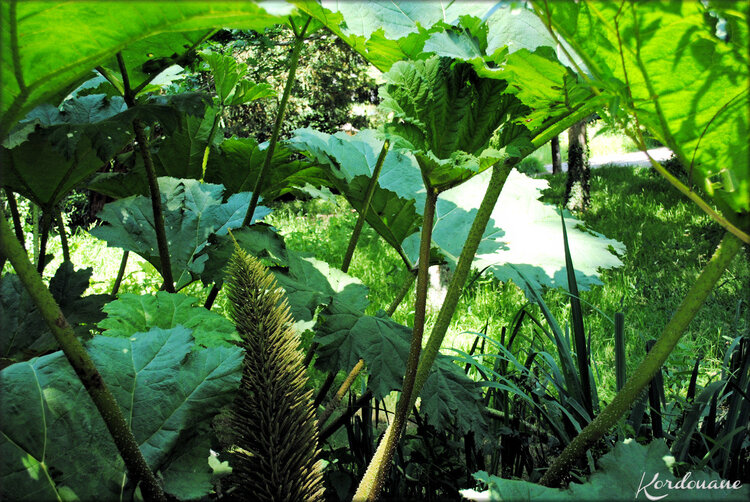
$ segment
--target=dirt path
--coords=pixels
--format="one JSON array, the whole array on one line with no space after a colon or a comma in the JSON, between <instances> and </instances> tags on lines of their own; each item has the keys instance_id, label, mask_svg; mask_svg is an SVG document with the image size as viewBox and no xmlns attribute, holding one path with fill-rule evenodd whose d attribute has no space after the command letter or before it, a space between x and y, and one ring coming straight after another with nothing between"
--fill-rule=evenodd
<instances>
[{"instance_id":1,"label":"dirt path","mask_svg":"<svg viewBox=\"0 0 750 502\"><path fill-rule=\"evenodd\" d=\"M634 167L647 166L651 164L650 163L645 153L639 151L637 152L597 157L590 159L590 168L596 168L608 165L630 166ZM648 150L649 155L658 161L666 160L671 156L671 152L666 146ZM547 172L552 172L552 165L548 164L544 166ZM567 172L567 162L562 162L562 170Z\"/></svg>"}]
</instances>

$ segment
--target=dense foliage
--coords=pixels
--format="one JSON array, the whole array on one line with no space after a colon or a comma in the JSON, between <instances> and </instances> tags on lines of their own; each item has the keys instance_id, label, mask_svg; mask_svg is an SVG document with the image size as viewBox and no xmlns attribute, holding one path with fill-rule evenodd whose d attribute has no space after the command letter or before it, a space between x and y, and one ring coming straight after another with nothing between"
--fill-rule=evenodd
<instances>
[{"instance_id":1,"label":"dense foliage","mask_svg":"<svg viewBox=\"0 0 750 502\"><path fill-rule=\"evenodd\" d=\"M737 3L538 2L514 3L351 2L90 4L85 2L36 3L2 2L1 180L8 209L0 214L0 260L13 266L0 283L2 371L0 382L0 492L5 499L184 499L244 497L259 489L270 499L321 497L321 467L329 500L458 496L458 489L482 481L491 497L592 497L613 486L636 492L630 470L647 468L672 480L662 419L661 366L744 243L750 244L750 171L747 152L748 5ZM617 394L601 403L580 293L601 284L602 271L621 266L625 246L589 228L570 212L539 201L546 184L513 170L532 152L596 111L646 149L647 133L672 149L698 193L653 160L654 168L727 231L642 361L627 377L622 316L614 315ZM698 392L696 363L681 424L672 429L671 453L684 464L702 479L747 479L750 362L747 333L740 333L727 348L720 380ZM285 194L325 197L338 190L358 215L341 266L290 249L278 229L260 221L272 215L272 202ZM471 349L440 353L472 269L519 286L529 303L498 338L479 332ZM75 269L60 212L65 196L82 187L110 196L91 235L124 252L111 295L84 295L92 271ZM366 224L402 260L405 282L386 311L369 312L368 287L347 271ZM360 56L383 72L377 129L355 130L368 121L348 122L352 100L375 102L370 77L357 61ZM118 294L131 252L148 262L161 277L134 294ZM437 264L450 271L451 279L435 320L427 323L430 267ZM63 263L48 284L43 281L51 227L60 231ZM29 250L15 196L21 195L42 213ZM545 302L545 291L560 288L567 296L570 323L560 323ZM548 487L594 469L584 453L604 454L588 482L561 490ZM226 280L235 327L211 309ZM393 314L416 281L410 319L399 323ZM640 437L646 407L652 443L645 447L625 437ZM185 292L201 283L209 288L202 306ZM517 337L524 322L533 323L533 338ZM380 410L389 416L385 431L378 426ZM693 75L687 85L674 74ZM639 396L649 386L649 405ZM348 394L349 405L335 413Z\"/></svg>"}]
</instances>

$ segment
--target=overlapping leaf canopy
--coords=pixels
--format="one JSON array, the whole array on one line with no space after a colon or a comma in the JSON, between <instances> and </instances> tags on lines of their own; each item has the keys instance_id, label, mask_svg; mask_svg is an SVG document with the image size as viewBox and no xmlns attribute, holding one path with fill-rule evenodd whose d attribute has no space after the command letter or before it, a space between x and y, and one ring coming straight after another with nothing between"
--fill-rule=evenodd
<instances>
[{"instance_id":1,"label":"overlapping leaf canopy","mask_svg":"<svg viewBox=\"0 0 750 502\"><path fill-rule=\"evenodd\" d=\"M0 129L5 132L30 110L42 102L57 101L87 78L92 68L107 63L117 52L142 41L144 46L151 47L150 36L159 36L164 33L191 33L193 39L207 36L221 26L260 30L283 21L293 8L290 4L270 2L213 2L205 3L172 1L155 3L146 1L119 3L61 2L28 2L11 1L0 4L2 24L2 52L0 71L4 77L0 101ZM159 56L169 58L173 52L155 55L152 51L136 54L142 59L130 61L131 66L138 66ZM154 40L155 46L174 46L174 39L166 45L162 37Z\"/></svg>"},{"instance_id":2,"label":"overlapping leaf canopy","mask_svg":"<svg viewBox=\"0 0 750 502\"><path fill-rule=\"evenodd\" d=\"M252 194L247 192L232 195L225 201L221 198L224 190L221 185L200 183L196 180L161 177L159 181L165 220L165 229L169 244L173 277L177 278L177 288L184 286L200 276L207 256L195 259L208 242L208 238L213 234L226 235L230 229L240 227ZM91 229L92 235L107 241L109 245L122 248L137 253L159 270L161 266L154 228L153 209L149 198L142 196L134 196L106 204L99 216L108 224ZM270 213L268 208L259 205L253 216L253 222Z\"/></svg>"}]
</instances>

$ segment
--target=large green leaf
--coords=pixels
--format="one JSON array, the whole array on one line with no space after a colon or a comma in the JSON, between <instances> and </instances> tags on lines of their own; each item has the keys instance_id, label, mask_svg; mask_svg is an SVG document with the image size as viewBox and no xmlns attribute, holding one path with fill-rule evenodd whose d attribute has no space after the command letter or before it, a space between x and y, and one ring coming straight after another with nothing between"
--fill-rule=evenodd
<instances>
[{"instance_id":1,"label":"large green leaf","mask_svg":"<svg viewBox=\"0 0 750 502\"><path fill-rule=\"evenodd\" d=\"M207 259L207 264L202 276L204 283L216 282L220 284L224 278L224 267L238 245L247 252L261 259L275 276L279 285L285 290L291 313L299 329L303 331L315 326L319 311L325 312L334 304L341 309L362 315L369 304L367 287L358 279L350 276L324 262L307 255L294 252L286 248L283 240L269 225L258 224L233 232L232 236L218 234L211 237L210 242L197 259Z\"/></svg>"},{"instance_id":2,"label":"large green leaf","mask_svg":"<svg viewBox=\"0 0 750 502\"><path fill-rule=\"evenodd\" d=\"M324 25L382 71L387 71L397 61L408 59L420 59L424 57L422 49L431 32L442 30L445 26L457 23L460 16L465 15L483 16L494 6L490 3L476 2L433 1L359 1L336 0L323 2L303 1L292 2Z\"/></svg>"},{"instance_id":3,"label":"large green leaf","mask_svg":"<svg viewBox=\"0 0 750 502\"><path fill-rule=\"evenodd\" d=\"M189 283L202 272L205 259L192 259L202 250L211 234L226 235L229 229L240 227L251 197L249 192L232 195L226 202L222 201L223 186L193 180L162 177L159 181L173 276L177 281L178 288ZM109 245L122 248L137 253L159 270L161 266L154 228L151 199L143 196L134 196L107 204L98 215L107 224L91 230L92 235L107 241ZM269 208L258 206L252 220L259 219L270 213Z\"/></svg>"},{"instance_id":4,"label":"large green leaf","mask_svg":"<svg viewBox=\"0 0 750 502\"><path fill-rule=\"evenodd\" d=\"M571 483L567 489L551 488L520 480L508 480L480 471L473 476L488 487L488 491L462 490L462 495L469 500L497 500L517 502L536 500L575 501L597 501L601 500L622 501L638 499L658 500L672 495L679 500L712 500L745 501L750 494L747 485L736 489L695 489L696 483L703 483L705 487L711 482L718 486L722 479L716 472L691 471L682 478L676 478L672 472L675 460L662 440L654 440L645 447L630 438L621 443L617 443L613 449L599 459L597 471L583 484Z\"/></svg>"},{"instance_id":5,"label":"large green leaf","mask_svg":"<svg viewBox=\"0 0 750 502\"><path fill-rule=\"evenodd\" d=\"M315 339L318 344L316 366L335 372L352 368L360 359L364 359L369 375L368 388L372 390L374 399L382 399L392 391L401 389L408 356L411 333L410 329L395 322L382 311L375 316L364 316L362 312L351 311L346 305L340 305L335 301L322 315L324 319Z\"/></svg>"},{"instance_id":6,"label":"large green leaf","mask_svg":"<svg viewBox=\"0 0 750 502\"><path fill-rule=\"evenodd\" d=\"M530 178L513 169L507 179L492 214L475 257L473 266L480 270L487 268L499 279L504 281L511 279L529 294L517 271L521 270L534 287L567 287L567 280L560 215L557 208L539 201L543 190L548 188L548 182ZM433 241L450 266L455 265L480 202L475 194L484 192L489 176L485 173L458 187L443 193L438 201L436 221L433 231ZM565 220L568 231L568 241L576 269L576 278L580 291L602 283L599 279L600 270L622 266L622 262L609 248L620 254L626 252L623 244L585 228L582 222L565 210ZM414 235L404 244L411 256L417 254L418 236Z\"/></svg>"},{"instance_id":7,"label":"large green leaf","mask_svg":"<svg viewBox=\"0 0 750 502\"><path fill-rule=\"evenodd\" d=\"M126 470L103 421L62 352L56 352L46 356L10 366L1 372L0 384L0 494L9 500L31 500L69 498L72 493L81 500L131 499L134 487L126 480ZM208 462L208 448L197 449L189 438L204 429L220 408L231 401L241 376L242 351L238 348L220 347L191 352L194 342L187 328L177 327L169 330L155 329L126 338L96 337L87 345L87 349L127 420L146 460L153 470L170 472L170 463L176 462L178 470L184 468L184 456L189 450L194 463Z\"/></svg>"},{"instance_id":8,"label":"large green leaf","mask_svg":"<svg viewBox=\"0 0 750 502\"><path fill-rule=\"evenodd\" d=\"M157 145L157 151L153 154L154 166L157 176L167 176L177 178L201 179L202 173L202 162L205 149L208 143L210 132L214 118L217 112L216 108L210 107L203 116L191 116L186 114L181 117L181 128L169 135ZM145 170L140 163L141 168L127 174L131 176L140 176L143 186L148 187ZM221 135L217 135L212 146L216 146L221 139ZM149 195L146 191L140 195Z\"/></svg>"},{"instance_id":9,"label":"large green leaf","mask_svg":"<svg viewBox=\"0 0 750 502\"><path fill-rule=\"evenodd\" d=\"M223 184L230 193L235 193L252 190L265 160L268 143L258 144L254 138L233 138L224 141L210 155L206 171L206 181ZM303 160L293 160L291 151L283 145L277 145L271 159L270 169L260 188L261 197L265 200L272 200L291 191L295 188L303 187L308 183L317 187L326 184L326 176L319 167Z\"/></svg>"},{"instance_id":10,"label":"large green leaf","mask_svg":"<svg viewBox=\"0 0 750 502\"><path fill-rule=\"evenodd\" d=\"M234 138L223 140L218 134L211 149L203 181L224 185L227 194L251 191L264 162L266 153L267 143L258 144L254 138ZM168 176L179 178L199 179L203 176L202 162L215 111L212 107L204 118L184 115L182 119L182 127L157 145L158 150L153 155L157 176ZM318 166L302 160L293 160L291 151L282 145L277 145L272 158L270 170L261 187L261 196L266 202L309 184L318 187L328 183L324 172ZM129 167L127 172L97 174L87 186L91 189L115 198L121 198L133 195L148 195L148 185L145 169L138 155L126 154L119 162Z\"/></svg>"},{"instance_id":11,"label":"large green leaf","mask_svg":"<svg viewBox=\"0 0 750 502\"><path fill-rule=\"evenodd\" d=\"M214 86L220 106L233 106L248 103L254 100L272 96L277 94L268 83L256 84L244 78L247 73L247 65L239 65L234 57L216 53L209 53L200 55L208 65L214 80Z\"/></svg>"},{"instance_id":12,"label":"large green leaf","mask_svg":"<svg viewBox=\"0 0 750 502\"><path fill-rule=\"evenodd\" d=\"M367 384L376 399L381 399L393 391L401 391L409 353L411 329L396 323L381 310L374 316L368 316L335 299L321 314L321 320L315 340L318 344L316 365L328 371L350 370L360 359L364 360L369 376ZM448 357L441 354L432 368L421 394L420 412L424 414L427 422L440 430L448 429L453 424L463 433L474 431L482 433L487 425L482 413L483 408L480 384L472 380Z\"/></svg>"},{"instance_id":13,"label":"large green leaf","mask_svg":"<svg viewBox=\"0 0 750 502\"><path fill-rule=\"evenodd\" d=\"M0 6L2 53L0 71L4 76L0 103L0 129L7 131L20 118L35 106L55 96L63 89L79 82L96 66L107 63L116 53L137 42L153 35L205 31L207 35L217 28L223 27L262 30L267 27L283 21L283 16L289 13L292 7L282 3L220 2L201 3L176 1L111 3L67 2L28 2L8 1Z\"/></svg>"},{"instance_id":14,"label":"large green leaf","mask_svg":"<svg viewBox=\"0 0 750 502\"><path fill-rule=\"evenodd\" d=\"M192 330L192 334L196 342L196 348L200 347L232 346L231 342L241 340L232 323L224 317L198 305L198 299L181 294L174 294L161 291L153 295L139 295L124 293L118 299L107 304L103 309L108 316L97 324L104 331L102 335L114 337L129 337L136 333L147 331L152 328L170 329L180 325Z\"/></svg>"},{"instance_id":15,"label":"large green leaf","mask_svg":"<svg viewBox=\"0 0 750 502\"><path fill-rule=\"evenodd\" d=\"M555 47L556 43L544 25L532 12L527 9L506 4L494 10L492 14L484 20L470 15L462 16L456 28L431 34L424 47L425 52L470 62L475 66L475 70L482 76L491 76L493 72L502 72L500 65L508 55L518 50L525 49L531 51L541 46Z\"/></svg>"},{"instance_id":16,"label":"large green leaf","mask_svg":"<svg viewBox=\"0 0 750 502\"><path fill-rule=\"evenodd\" d=\"M347 305L350 310L357 312L364 312L369 302L367 298L367 288L360 280L350 276L324 262L309 256L288 252L288 264L283 267L275 267L271 269L280 285L286 292L292 315L296 321L312 321L318 308L328 306L335 300Z\"/></svg>"},{"instance_id":17,"label":"large green leaf","mask_svg":"<svg viewBox=\"0 0 750 502\"><path fill-rule=\"evenodd\" d=\"M729 217L750 212L750 155L748 151L748 110L750 67L748 50L748 3L704 5L700 2L648 2L588 1L577 2L533 2L541 17L552 25L583 59L594 78L590 86L603 88L613 110L622 106L660 141L671 148L692 175L693 181L715 197ZM717 17L725 18L725 35L717 27Z\"/></svg>"},{"instance_id":18,"label":"large green leaf","mask_svg":"<svg viewBox=\"0 0 750 502\"><path fill-rule=\"evenodd\" d=\"M352 206L361 212L368 187L384 142L371 130L362 130L353 137L341 132L330 135L310 129L299 129L288 142L290 147L304 153L317 163L327 168L328 177L336 188L344 195ZM417 212L415 196L425 190L417 163L411 155L392 149L386 155L366 217L367 223L381 235L402 257L410 268L411 264L400 245L406 237L418 231L421 220Z\"/></svg>"},{"instance_id":19,"label":"large green leaf","mask_svg":"<svg viewBox=\"0 0 750 502\"><path fill-rule=\"evenodd\" d=\"M392 114L392 121L385 126L387 132L398 137L401 147L405 147L416 157L423 175L433 187L440 191L453 187L483 171L505 157L503 149L517 141L528 141L529 131L513 122L527 110L514 96L504 93L507 84L500 80L479 78L469 63L455 63L449 58L433 57L425 61L396 63L385 76L386 82L380 89L381 107Z\"/></svg>"},{"instance_id":20,"label":"large green leaf","mask_svg":"<svg viewBox=\"0 0 750 502\"><path fill-rule=\"evenodd\" d=\"M3 166L3 183L46 209L58 203L73 188L91 175L105 164L133 138L132 122L136 117L147 123L158 122L170 134L180 128L180 109L185 109L191 113L204 114L205 97L190 92L179 96L160 96L127 110L121 97L108 98L104 95L90 95L65 101L61 111L52 106L45 105L33 110L21 125L21 131L30 132L24 139L23 134L14 136L11 149L3 147L0 156ZM33 132L24 126L34 124L37 129Z\"/></svg>"},{"instance_id":21,"label":"large green leaf","mask_svg":"<svg viewBox=\"0 0 750 502\"><path fill-rule=\"evenodd\" d=\"M447 424L454 424L464 434L472 431L482 434L486 433L487 424L483 412L484 408L481 389L481 382L476 382L469 378L463 370L453 362L453 358L439 354L431 370L420 394L420 411L426 415L426 421L440 430L447 428Z\"/></svg>"},{"instance_id":22,"label":"large green leaf","mask_svg":"<svg viewBox=\"0 0 750 502\"><path fill-rule=\"evenodd\" d=\"M156 152L152 153L156 175L178 178L201 179L203 158L213 122L218 110L214 107L208 107L203 115L180 114L179 127L154 145ZM118 164L126 168L125 172L99 173L86 186L90 189L114 198L122 198L134 195L149 195L147 175L140 153L129 152L117 157ZM223 138L220 134L215 136L212 147L216 148Z\"/></svg>"},{"instance_id":23,"label":"large green leaf","mask_svg":"<svg viewBox=\"0 0 750 502\"><path fill-rule=\"evenodd\" d=\"M48 351L58 349L58 345L35 304L16 274L5 274L0 281L0 358L15 360L24 360ZM85 337L98 321L103 318L102 306L112 297L103 294L82 296L88 287L93 270L89 268L76 271L71 262L63 262L49 283L49 289L67 320L78 336Z\"/></svg>"},{"instance_id":24,"label":"large green leaf","mask_svg":"<svg viewBox=\"0 0 750 502\"><path fill-rule=\"evenodd\" d=\"M284 241L271 226L263 223L255 223L232 232L231 236L227 235L221 236L214 234L209 237L209 245L203 249L196 259L201 260L203 254L208 255L200 278L205 285L213 283L221 285L225 278L225 268L238 245L246 252L260 259L264 265L271 267L279 266L284 267L288 265L288 253Z\"/></svg>"}]
</instances>

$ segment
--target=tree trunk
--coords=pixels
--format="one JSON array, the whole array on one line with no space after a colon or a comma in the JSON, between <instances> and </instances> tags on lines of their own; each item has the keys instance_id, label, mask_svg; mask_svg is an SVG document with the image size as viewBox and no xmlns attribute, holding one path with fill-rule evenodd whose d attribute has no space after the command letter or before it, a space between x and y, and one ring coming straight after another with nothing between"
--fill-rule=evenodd
<instances>
[{"instance_id":1,"label":"tree trunk","mask_svg":"<svg viewBox=\"0 0 750 502\"><path fill-rule=\"evenodd\" d=\"M552 170L552 174L557 174L562 172L561 151L560 152L559 136L555 136L551 141Z\"/></svg>"},{"instance_id":2,"label":"tree trunk","mask_svg":"<svg viewBox=\"0 0 750 502\"><path fill-rule=\"evenodd\" d=\"M588 207L590 200L590 170L588 158L588 147L586 131L586 121L584 120L577 123L568 130L569 139L568 156L568 172L565 197L565 204L568 209L572 210L583 211Z\"/></svg>"}]
</instances>

